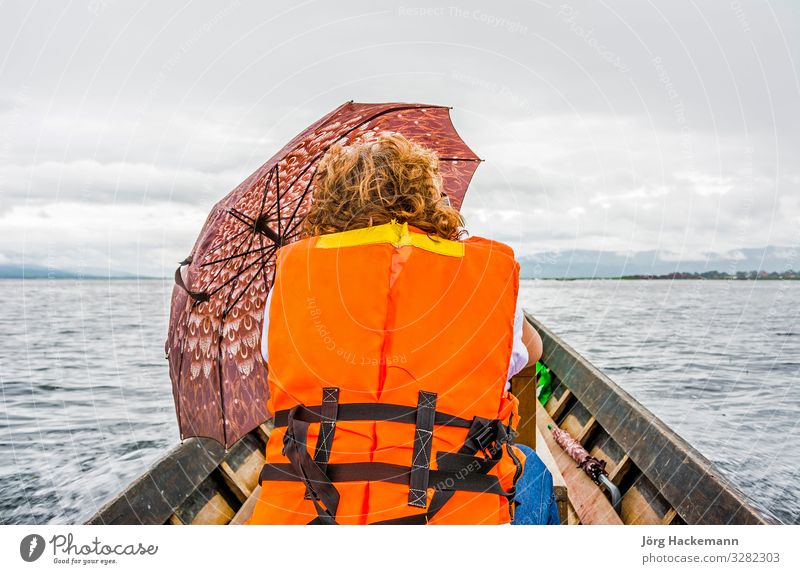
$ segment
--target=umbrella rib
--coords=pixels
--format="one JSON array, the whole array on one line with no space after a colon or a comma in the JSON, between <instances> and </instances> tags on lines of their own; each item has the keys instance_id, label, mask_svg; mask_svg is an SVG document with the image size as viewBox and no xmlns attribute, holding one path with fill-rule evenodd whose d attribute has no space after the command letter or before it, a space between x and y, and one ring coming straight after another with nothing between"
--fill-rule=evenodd
<instances>
[{"instance_id":1,"label":"umbrella rib","mask_svg":"<svg viewBox=\"0 0 800 574\"><path fill-rule=\"evenodd\" d=\"M250 268L259 263L264 259L269 257L272 254L270 250L274 249L274 247L271 247L266 250L262 252L262 256L249 263L246 267L239 269L236 274L221 284L211 291L207 292L209 296L213 296L223 288L238 278L239 275Z\"/></svg>"},{"instance_id":2,"label":"umbrella rib","mask_svg":"<svg viewBox=\"0 0 800 574\"><path fill-rule=\"evenodd\" d=\"M217 369L218 383L220 398L220 406L222 417L222 421L223 439L226 452L228 448L227 441L227 427L225 417L225 406L222 371L223 352L222 349L222 341L224 329L221 326L217 341ZM265 184L265 189L260 210L259 215L263 212L263 208L266 197L267 191L271 182L273 171L267 178ZM248 252L251 249L254 238L257 232L255 223L252 227L254 232L250 235L250 242L247 248ZM237 281L242 271L242 267L246 259L243 258L235 275L231 278ZM231 293L228 293L226 304L226 308L220 320L223 324L228 310L227 302L230 301ZM225 266L220 266L221 270ZM220 290L218 288L215 293Z\"/></svg>"},{"instance_id":3,"label":"umbrella rib","mask_svg":"<svg viewBox=\"0 0 800 574\"><path fill-rule=\"evenodd\" d=\"M225 211L244 224L249 228L254 227L256 221L249 216L240 211L235 208L230 209Z\"/></svg>"},{"instance_id":4,"label":"umbrella rib","mask_svg":"<svg viewBox=\"0 0 800 574\"><path fill-rule=\"evenodd\" d=\"M293 234L302 223L302 219L297 220L299 221L293 223L292 227L287 230L283 237L283 241L285 244L288 240L298 236L300 234Z\"/></svg>"},{"instance_id":5,"label":"umbrella rib","mask_svg":"<svg viewBox=\"0 0 800 574\"><path fill-rule=\"evenodd\" d=\"M265 258L261 258L260 263L261 261L262 266L259 272L255 273L252 278L248 281L247 285L243 288L232 303L226 307L226 312L234 308L244 294L249 288L255 280L259 275L259 273L263 273ZM274 246L270 248L274 251L275 247Z\"/></svg>"},{"instance_id":6,"label":"umbrella rib","mask_svg":"<svg viewBox=\"0 0 800 574\"><path fill-rule=\"evenodd\" d=\"M200 265L200 267L205 267L214 264L232 260L240 257L244 257L251 254L256 253L263 251L263 244L262 247L250 250L240 253L212 261L206 262Z\"/></svg>"},{"instance_id":7,"label":"umbrella rib","mask_svg":"<svg viewBox=\"0 0 800 574\"><path fill-rule=\"evenodd\" d=\"M277 235L280 240L281 233L281 210L280 203L281 195L279 173L279 168L278 170L279 161L276 165L276 202L277 210ZM266 200L266 192L263 199ZM261 210L263 210L263 201Z\"/></svg>"},{"instance_id":8,"label":"umbrella rib","mask_svg":"<svg viewBox=\"0 0 800 574\"><path fill-rule=\"evenodd\" d=\"M239 268L232 276L232 277L224 282L216 288L208 292L208 296L212 296L218 292L224 287L236 279L243 270L241 266L245 263L243 259ZM225 266L220 266L220 267L212 278L208 283L209 286L218 278ZM256 232L255 227L251 225L247 228L253 230L253 234L250 235L250 243L245 251L250 251L253 236ZM247 237L243 237L239 243L234 249L235 252L242 246L247 239ZM271 173L270 176L267 180L266 185L267 187L271 179ZM235 217L237 216L230 211L227 213L232 213Z\"/></svg>"},{"instance_id":9,"label":"umbrella rib","mask_svg":"<svg viewBox=\"0 0 800 574\"><path fill-rule=\"evenodd\" d=\"M291 233L295 231L302 221L294 222L295 217L307 195L310 190L318 168L316 166L305 189L298 200L291 217L289 219L294 225L285 233L283 243L286 243L286 239L288 239Z\"/></svg>"},{"instance_id":10,"label":"umbrella rib","mask_svg":"<svg viewBox=\"0 0 800 574\"><path fill-rule=\"evenodd\" d=\"M317 170L316 166L314 172L309 179L309 181L305 189L298 200L292 214L288 220L290 224L293 223L296 216L298 212L300 207L305 199L310 189L315 177ZM288 231L286 235L287 235L296 229L297 225L295 225L292 229Z\"/></svg>"},{"instance_id":11,"label":"umbrella rib","mask_svg":"<svg viewBox=\"0 0 800 574\"><path fill-rule=\"evenodd\" d=\"M224 247L230 243L238 237L247 232L249 228L249 226L242 230L238 232L231 237L219 244L211 248L207 251L207 255L214 252Z\"/></svg>"},{"instance_id":12,"label":"umbrella rib","mask_svg":"<svg viewBox=\"0 0 800 574\"><path fill-rule=\"evenodd\" d=\"M264 272L266 261L262 259L260 271L264 279L265 294L268 293L272 286L267 286L267 279L265 271ZM261 249L264 250L264 244L263 237L259 237L259 244ZM268 309L264 308L264 314L268 313ZM265 308L266 306L266 298L265 300ZM262 323L262 330L263 328L263 321Z\"/></svg>"},{"instance_id":13,"label":"umbrella rib","mask_svg":"<svg viewBox=\"0 0 800 574\"><path fill-rule=\"evenodd\" d=\"M232 213L234 213L242 218L244 218L248 224L252 226L256 221L257 220L253 218L242 211L234 207L230 209Z\"/></svg>"},{"instance_id":14,"label":"umbrella rib","mask_svg":"<svg viewBox=\"0 0 800 574\"><path fill-rule=\"evenodd\" d=\"M261 204L259 208L259 214L253 225L254 230L258 232L259 236L266 235L275 243L280 242L280 222L281 218L280 207L280 194L279 171L279 165L277 162L273 169L276 181L276 204L270 205L265 213L264 209L268 193L269 181L265 187L262 196ZM269 215L272 211L273 205L277 205L276 216L278 227L278 234L265 224L270 220ZM264 222L264 229L259 229L259 222Z\"/></svg>"},{"instance_id":15,"label":"umbrella rib","mask_svg":"<svg viewBox=\"0 0 800 574\"><path fill-rule=\"evenodd\" d=\"M242 212L233 208L229 210L224 211L245 225L245 228L235 234L227 240L209 249L206 253L209 254L219 250L227 245L235 239L253 228L255 224L254 220ZM206 263L200 266L209 265L214 262ZM237 249L241 246L241 242L236 248ZM267 214L272 210L268 209ZM270 221L269 217L266 221Z\"/></svg>"},{"instance_id":16,"label":"umbrella rib","mask_svg":"<svg viewBox=\"0 0 800 574\"><path fill-rule=\"evenodd\" d=\"M249 216L234 208L224 211L245 225L244 229L238 232L228 239L217 245L209 249L206 253L211 253L220 249L241 235L252 229L256 222Z\"/></svg>"},{"instance_id":17,"label":"umbrella rib","mask_svg":"<svg viewBox=\"0 0 800 574\"><path fill-rule=\"evenodd\" d=\"M259 211L259 215L261 214L266 199L267 191L272 180L272 178L276 170L270 170L270 173L265 182L264 193L262 199L261 207ZM247 251L252 247L252 242L257 232L255 225L252 226L253 232L250 237L250 243L248 244ZM234 276L234 278L238 277L242 270L242 266L244 263L243 259L239 268Z\"/></svg>"},{"instance_id":18,"label":"umbrella rib","mask_svg":"<svg viewBox=\"0 0 800 574\"><path fill-rule=\"evenodd\" d=\"M219 277L222 271L226 267L222 266L214 273L211 279L207 283L206 288L216 281ZM233 250L237 252L244 243L247 239L247 236L244 236L239 242ZM207 294L212 295L217 292L215 291ZM206 264L204 264L199 267L202 267Z\"/></svg>"}]
</instances>

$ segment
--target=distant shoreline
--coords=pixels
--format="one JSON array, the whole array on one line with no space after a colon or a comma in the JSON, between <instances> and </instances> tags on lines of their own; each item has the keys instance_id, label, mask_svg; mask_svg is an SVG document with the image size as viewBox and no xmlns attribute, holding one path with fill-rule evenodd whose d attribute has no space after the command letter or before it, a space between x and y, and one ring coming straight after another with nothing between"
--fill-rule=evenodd
<instances>
[{"instance_id":1,"label":"distant shoreline","mask_svg":"<svg viewBox=\"0 0 800 574\"><path fill-rule=\"evenodd\" d=\"M800 280L800 273L790 270L783 272L738 272L732 275L725 272L712 271L700 273L692 273L678 272L661 275L654 275L640 274L617 276L544 277L520 277L521 280L569 281L590 280L663 281L686 280L719 281L791 281ZM141 280L145 281L164 280L171 280L172 276L108 276L71 274L67 272L61 272L50 276L38 274L28 276L12 274L4 275L0 274L0 280L22 280L35 281L58 280L120 281Z\"/></svg>"},{"instance_id":2,"label":"distant shoreline","mask_svg":"<svg viewBox=\"0 0 800 574\"><path fill-rule=\"evenodd\" d=\"M632 276L596 276L574 277L520 277L520 280L565 281L601 280L606 281L620 280L625 281L685 281L689 280L702 281L795 281L800 280L800 276L787 277L783 276L773 277L769 276L763 277L698 277L694 276L686 277L654 276L634 275ZM143 276L124 277L82 276L60 276L50 277L36 276L32 277L10 276L0 276L0 281L6 280L13 281L99 281L103 280L110 281L131 281L135 280L146 281L157 281L172 280L172 277Z\"/></svg>"},{"instance_id":3,"label":"distant shoreline","mask_svg":"<svg viewBox=\"0 0 800 574\"><path fill-rule=\"evenodd\" d=\"M521 280L563 281L574 281L597 280L610 281L614 280L637 281L659 281L672 280L685 281L689 280L700 281L738 281L742 282L751 281L795 281L800 280L800 278L757 278L753 279L747 278L743 279L731 278L684 278L648 277L643 276L601 277L597 276L593 277L521 277Z\"/></svg>"},{"instance_id":4,"label":"distant shoreline","mask_svg":"<svg viewBox=\"0 0 800 574\"><path fill-rule=\"evenodd\" d=\"M106 280L116 281L137 280L164 280L171 279L171 277L143 276L116 276L112 277L104 276L56 276L50 277L36 275L38 276L0 276L0 281L5 280L45 281L52 280L59 281L80 280L78 281L87 280L93 281Z\"/></svg>"},{"instance_id":5,"label":"distant shoreline","mask_svg":"<svg viewBox=\"0 0 800 574\"><path fill-rule=\"evenodd\" d=\"M524 279L534 279L564 281L601 279L602 280L655 280L659 281L688 280L721 281L789 281L800 280L800 273L789 270L784 272L766 272L762 271L738 272L734 274L729 274L725 272L711 271L700 273L692 273L678 272L661 275L650 275L642 274L602 277L560 277L526 278Z\"/></svg>"}]
</instances>

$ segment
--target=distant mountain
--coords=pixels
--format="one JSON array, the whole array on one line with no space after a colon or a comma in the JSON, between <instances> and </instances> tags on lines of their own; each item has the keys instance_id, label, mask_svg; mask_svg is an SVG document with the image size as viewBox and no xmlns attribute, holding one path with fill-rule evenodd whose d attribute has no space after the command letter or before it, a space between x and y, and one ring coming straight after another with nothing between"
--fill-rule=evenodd
<instances>
[{"instance_id":1,"label":"distant mountain","mask_svg":"<svg viewBox=\"0 0 800 574\"><path fill-rule=\"evenodd\" d=\"M698 273L714 270L731 274L741 271L751 271L782 272L792 269L796 271L800 270L800 249L783 247L770 246L763 248L746 248L725 253L707 254L705 260L691 259L682 260L672 255L657 251L646 251L628 254L603 251L581 250L539 253L518 258L521 266L521 278L548 278L617 277L635 275L665 275L673 272Z\"/></svg>"},{"instance_id":2,"label":"distant mountain","mask_svg":"<svg viewBox=\"0 0 800 574\"><path fill-rule=\"evenodd\" d=\"M85 273L51 268L38 265L34 265L14 263L0 264L0 279L128 279L137 278L138 276L125 272L120 272L104 273L94 270Z\"/></svg>"},{"instance_id":3,"label":"distant mountain","mask_svg":"<svg viewBox=\"0 0 800 574\"><path fill-rule=\"evenodd\" d=\"M701 261L696 258L682 260L671 254L653 250L626 254L607 251L579 250L538 253L519 257L522 278L600 278L639 275L666 275L672 273L701 273L711 271L724 272L734 276L737 272L784 272L789 270L800 271L800 248L770 246L763 248L746 248L724 253L709 253ZM0 263L0 279L44 279L120 279L151 278L125 272L90 269L80 272L19 263Z\"/></svg>"}]
</instances>

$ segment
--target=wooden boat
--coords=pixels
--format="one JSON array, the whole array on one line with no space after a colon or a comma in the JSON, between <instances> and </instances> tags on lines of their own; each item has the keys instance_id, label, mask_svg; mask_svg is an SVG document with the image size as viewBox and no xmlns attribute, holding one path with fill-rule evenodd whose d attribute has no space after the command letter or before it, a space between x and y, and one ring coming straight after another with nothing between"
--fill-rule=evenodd
<instances>
[{"instance_id":1,"label":"wooden boat","mask_svg":"<svg viewBox=\"0 0 800 574\"><path fill-rule=\"evenodd\" d=\"M617 385L529 314L526 318L541 335L544 346L543 360L552 374L553 393L544 408L535 397L536 381L533 373L525 370L512 380L513 391L520 399L520 421L518 442L532 446L551 472L562 524L758 524L779 523L777 519L756 509L738 489L731 485L707 459ZM190 438L161 458L148 471L88 520L87 524L240 524L250 515L259 493L258 479L271 426L269 420L234 444L227 453L219 443L205 438ZM616 512L608 492L595 484L555 442L546 425L555 423L581 442L592 455L606 462L606 471L621 496Z\"/></svg>"}]
</instances>

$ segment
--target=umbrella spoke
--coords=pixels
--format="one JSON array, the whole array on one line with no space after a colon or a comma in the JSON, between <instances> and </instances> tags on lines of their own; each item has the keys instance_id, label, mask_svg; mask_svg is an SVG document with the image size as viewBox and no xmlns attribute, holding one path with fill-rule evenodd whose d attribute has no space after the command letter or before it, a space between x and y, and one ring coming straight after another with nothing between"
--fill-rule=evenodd
<instances>
[{"instance_id":1,"label":"umbrella spoke","mask_svg":"<svg viewBox=\"0 0 800 574\"><path fill-rule=\"evenodd\" d=\"M249 228L247 226L246 228L238 232L226 240L215 246L211 248L206 253L209 254L219 250L227 245L238 237L247 232Z\"/></svg>"},{"instance_id":2,"label":"umbrella spoke","mask_svg":"<svg viewBox=\"0 0 800 574\"><path fill-rule=\"evenodd\" d=\"M212 285L218 278L225 266L224 265L219 267L219 268L208 282L207 287ZM238 251L247 239L247 236L244 236L239 242L233 250L234 252ZM206 265L204 264L199 267L203 267Z\"/></svg>"},{"instance_id":3,"label":"umbrella spoke","mask_svg":"<svg viewBox=\"0 0 800 574\"><path fill-rule=\"evenodd\" d=\"M221 290L226 285L237 278L242 271L242 266L245 262L245 258L242 258L238 270L233 274L231 278L215 289L209 292L208 295L212 296ZM250 251L252 246L252 241L254 236L257 232L256 225L251 224L248 228L252 229L253 233L249 235L250 241L245 251ZM251 219L242 213L240 218L239 215L239 211L234 208L231 210L226 211L232 214L246 224L246 220L241 218ZM210 285L217 280L222 271L227 266L221 265L213 277L208 283ZM246 235L233 251L238 251L247 239ZM272 178L272 171L265 182L265 189L268 188Z\"/></svg>"},{"instance_id":4,"label":"umbrella spoke","mask_svg":"<svg viewBox=\"0 0 800 574\"><path fill-rule=\"evenodd\" d=\"M259 216L261 215L266 197L267 191L271 183L274 172L274 170L271 170L270 173L265 182L264 189L264 193L262 199L261 207L259 211ZM257 220L254 220L254 224L252 226L253 232L250 236L250 241L248 245L246 250L250 250L252 246L253 239L258 231L257 228ZM240 264L239 268L234 276L235 278L242 270L242 265L244 265L244 258Z\"/></svg>"},{"instance_id":5,"label":"umbrella spoke","mask_svg":"<svg viewBox=\"0 0 800 574\"><path fill-rule=\"evenodd\" d=\"M252 228L256 222L251 217L241 212L235 208L230 209L225 211L244 224L249 228Z\"/></svg>"},{"instance_id":6,"label":"umbrella spoke","mask_svg":"<svg viewBox=\"0 0 800 574\"><path fill-rule=\"evenodd\" d=\"M227 312L234 308L241 298L247 292L250 287L254 282L259 275L264 273L264 265L266 262L263 257L261 260L261 268L258 272L254 273L253 277L249 280L246 286L241 290L232 303L229 304L224 312Z\"/></svg>"},{"instance_id":7,"label":"umbrella spoke","mask_svg":"<svg viewBox=\"0 0 800 574\"><path fill-rule=\"evenodd\" d=\"M275 246L271 246L263 251L263 255L257 258L242 269L238 270L236 274L235 274L212 290L208 292L208 296L213 296L226 286L238 279L239 275L243 272L260 263L269 259L274 252Z\"/></svg>"},{"instance_id":8,"label":"umbrella spoke","mask_svg":"<svg viewBox=\"0 0 800 574\"><path fill-rule=\"evenodd\" d=\"M225 240L210 249L205 253L209 254L222 248L238 237L245 233L252 228L254 224L252 218L243 213L235 208L231 208L230 210L224 210L227 214L231 215L245 225L244 229L236 233L231 237Z\"/></svg>"},{"instance_id":9,"label":"umbrella spoke","mask_svg":"<svg viewBox=\"0 0 800 574\"><path fill-rule=\"evenodd\" d=\"M299 210L311 188L317 170L316 166L303 192L297 201L291 216L288 219L288 223L292 225L295 221L295 218ZM285 244L289 234L296 229L297 225L295 225L290 229L288 230L283 239L283 241Z\"/></svg>"},{"instance_id":10,"label":"umbrella spoke","mask_svg":"<svg viewBox=\"0 0 800 574\"><path fill-rule=\"evenodd\" d=\"M301 226L303 222L303 218L298 218L286 232L284 236L284 243L288 238L297 236L297 234L291 235Z\"/></svg>"},{"instance_id":11,"label":"umbrella spoke","mask_svg":"<svg viewBox=\"0 0 800 574\"><path fill-rule=\"evenodd\" d=\"M244 257L251 254L256 253L263 251L263 241L261 247L243 252L219 259L201 264L200 267L204 267L209 266L213 264L220 263L232 260L240 257Z\"/></svg>"},{"instance_id":12,"label":"umbrella spoke","mask_svg":"<svg viewBox=\"0 0 800 574\"><path fill-rule=\"evenodd\" d=\"M282 217L280 202L281 197L280 182L279 172L278 168L278 164L276 164L276 199L277 221L277 237L280 238L281 234L281 215ZM262 208L263 210L263 203Z\"/></svg>"}]
</instances>

